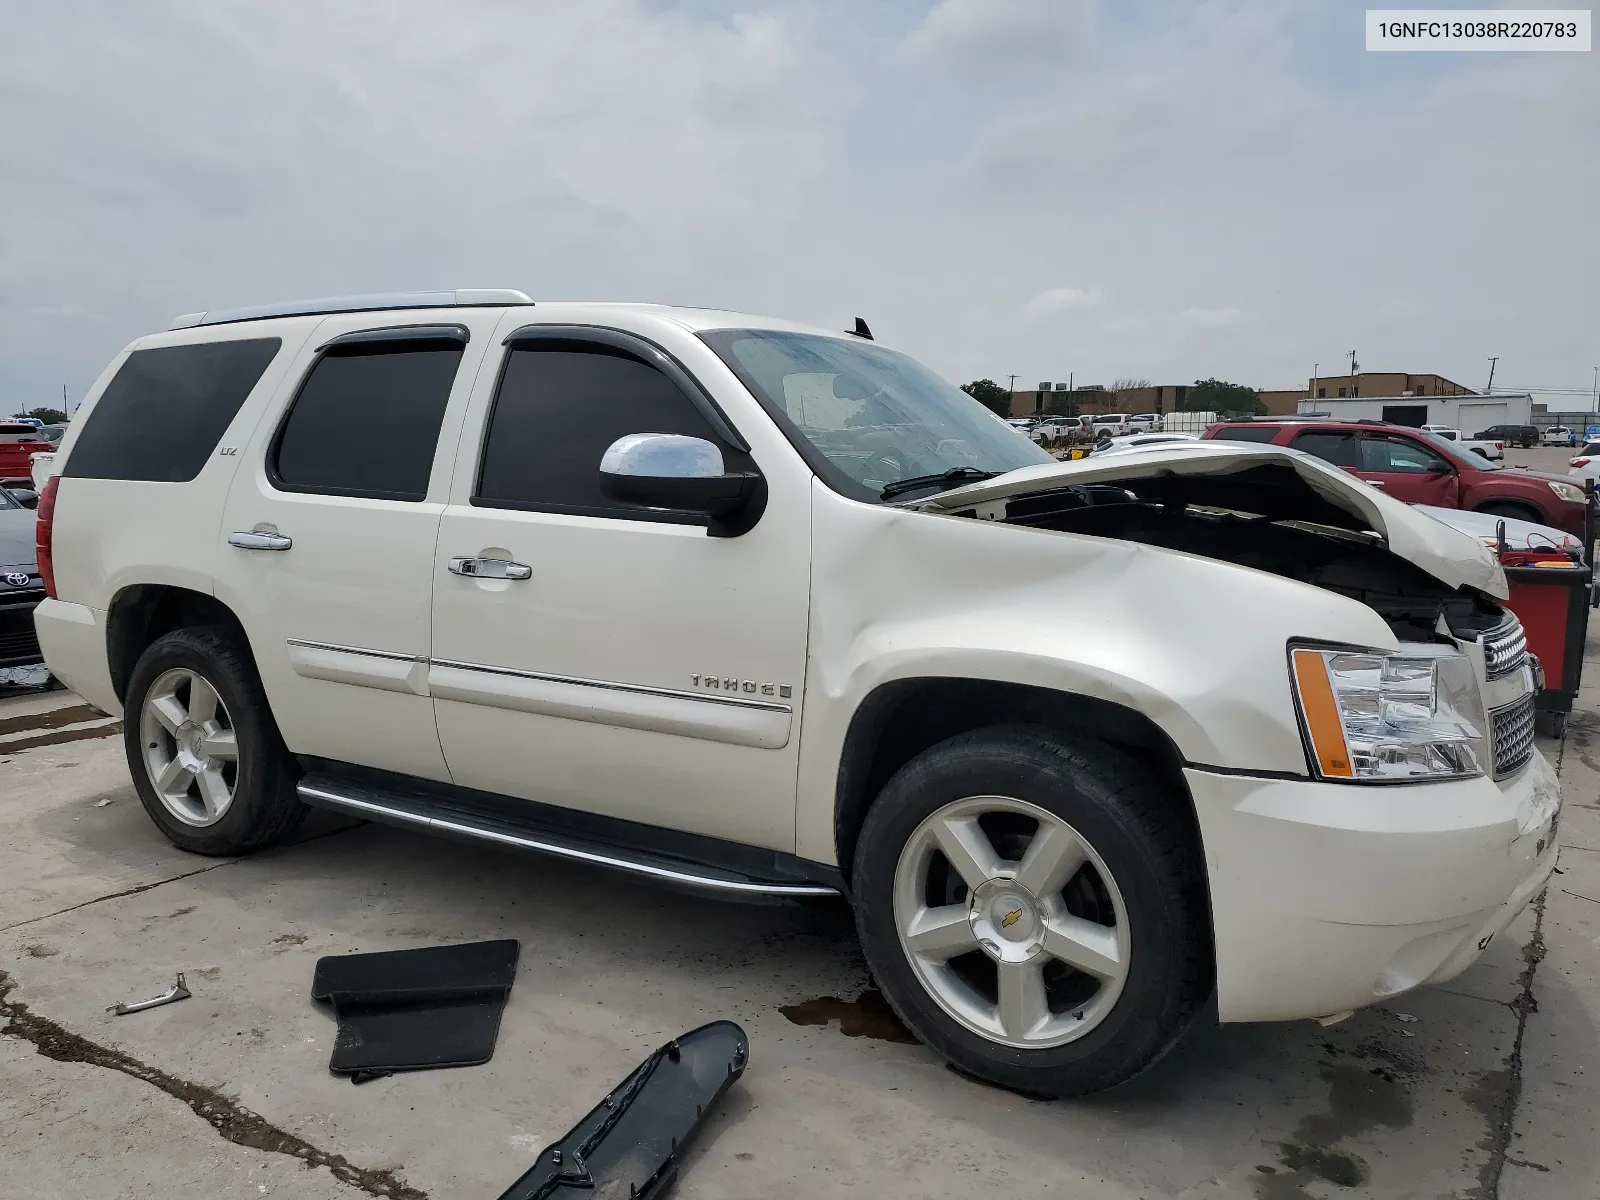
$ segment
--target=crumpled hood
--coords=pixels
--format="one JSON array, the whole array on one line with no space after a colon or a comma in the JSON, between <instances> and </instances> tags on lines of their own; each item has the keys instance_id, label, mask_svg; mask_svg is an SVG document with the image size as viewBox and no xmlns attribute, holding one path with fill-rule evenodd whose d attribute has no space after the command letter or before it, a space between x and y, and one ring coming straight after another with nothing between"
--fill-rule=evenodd
<instances>
[{"instance_id":1,"label":"crumpled hood","mask_svg":"<svg viewBox=\"0 0 1600 1200\"><path fill-rule=\"evenodd\" d=\"M1020 497L1086 484L1116 484L1123 481L1158 480L1163 476L1214 477L1228 500L1216 506L1266 513L1279 519L1298 519L1326 523L1329 512L1343 514L1347 524L1376 531L1391 551L1451 587L1471 587L1502 600L1509 595L1504 575L1496 558L1477 538L1449 527L1370 486L1349 473L1302 452L1264 444L1201 441L1190 443L1172 443L1110 456L1028 467L930 497L912 505L927 512L950 512L1003 503ZM1269 487L1262 485L1263 508L1250 505L1250 480L1273 481L1271 507L1265 507ZM1305 512L1299 515L1290 509L1296 495L1303 497Z\"/></svg>"},{"instance_id":2,"label":"crumpled hood","mask_svg":"<svg viewBox=\"0 0 1600 1200\"><path fill-rule=\"evenodd\" d=\"M35 535L36 525L36 514L32 510L4 508L0 510L0 571L24 569L33 571L36 559Z\"/></svg>"}]
</instances>

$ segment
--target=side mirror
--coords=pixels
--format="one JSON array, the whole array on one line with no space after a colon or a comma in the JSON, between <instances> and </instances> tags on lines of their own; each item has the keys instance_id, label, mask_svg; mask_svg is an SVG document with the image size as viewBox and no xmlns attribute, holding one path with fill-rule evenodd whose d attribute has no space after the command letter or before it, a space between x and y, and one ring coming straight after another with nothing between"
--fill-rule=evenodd
<instances>
[{"instance_id":1,"label":"side mirror","mask_svg":"<svg viewBox=\"0 0 1600 1200\"><path fill-rule=\"evenodd\" d=\"M8 489L9 493L24 509L37 509L38 503L38 496L36 492L24 489L18 490L12 490Z\"/></svg>"},{"instance_id":2,"label":"side mirror","mask_svg":"<svg viewBox=\"0 0 1600 1200\"><path fill-rule=\"evenodd\" d=\"M608 499L645 508L691 512L709 517L708 533L712 536L738 536L753 527L765 505L765 481L758 471L727 471L720 448L708 441L691 436L663 433L636 433L619 438L605 451L600 464L600 490Z\"/></svg>"}]
</instances>

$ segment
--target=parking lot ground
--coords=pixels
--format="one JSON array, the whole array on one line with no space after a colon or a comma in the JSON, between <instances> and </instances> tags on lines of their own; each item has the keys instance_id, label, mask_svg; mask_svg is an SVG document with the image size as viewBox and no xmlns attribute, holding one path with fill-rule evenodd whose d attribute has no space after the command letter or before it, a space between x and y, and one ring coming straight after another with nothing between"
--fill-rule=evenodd
<instances>
[{"instance_id":1,"label":"parking lot ground","mask_svg":"<svg viewBox=\"0 0 1600 1200\"><path fill-rule=\"evenodd\" d=\"M691 1150L677 1194L690 1198L1064 1196L1084 1200L1329 1200L1333 1197L1575 1200L1598 1195L1595 1097L1600 919L1600 719L1592 699L1547 754L1562 767L1567 848L1542 914L1530 911L1462 978L1360 1013L1340 1025L1202 1026L1166 1060L1130 1085L1087 1101L1037 1102L963 1080L902 1039L874 1005L843 906L747 908L654 890L595 870L327 819L310 822L296 843L241 860L204 860L171 849L145 817L129 782L115 723L70 721L77 699L59 693L0 701L0 983L0 1197L113 1196L493 1197L664 1039L714 1018L734 1018L750 1032L752 1061ZM520 938L523 954L493 1060L483 1067L395 1076L356 1087L327 1073L335 1022L308 997L318 956L500 937ZM106 1006L160 994L182 970L194 997L150 1012L114 1018ZM42 734L74 729L93 735L39 743Z\"/></svg>"}]
</instances>

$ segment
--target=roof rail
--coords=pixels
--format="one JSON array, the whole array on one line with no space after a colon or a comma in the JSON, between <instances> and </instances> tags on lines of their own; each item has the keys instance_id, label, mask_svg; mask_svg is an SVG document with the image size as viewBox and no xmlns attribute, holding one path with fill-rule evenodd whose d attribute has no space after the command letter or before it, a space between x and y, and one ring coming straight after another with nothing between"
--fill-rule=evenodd
<instances>
[{"instance_id":1,"label":"roof rail","mask_svg":"<svg viewBox=\"0 0 1600 1200\"><path fill-rule=\"evenodd\" d=\"M531 305L535 302L523 291L512 289L462 289L451 291L424 291L364 294L294 301L185 314L174 319L167 328L173 330L202 326L294 316L420 308Z\"/></svg>"}]
</instances>

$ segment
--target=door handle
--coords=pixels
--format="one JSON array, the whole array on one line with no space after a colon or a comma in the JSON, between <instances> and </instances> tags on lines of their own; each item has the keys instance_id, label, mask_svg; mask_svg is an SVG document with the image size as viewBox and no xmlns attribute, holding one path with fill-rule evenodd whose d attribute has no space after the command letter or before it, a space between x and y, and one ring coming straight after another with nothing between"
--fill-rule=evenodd
<instances>
[{"instance_id":1,"label":"door handle","mask_svg":"<svg viewBox=\"0 0 1600 1200\"><path fill-rule=\"evenodd\" d=\"M285 551L292 547L292 539L288 536L276 533L251 530L234 532L229 535L228 540L229 545L239 549L254 550Z\"/></svg>"},{"instance_id":2,"label":"door handle","mask_svg":"<svg viewBox=\"0 0 1600 1200\"><path fill-rule=\"evenodd\" d=\"M1386 485L1384 481L1367 479L1368 480L1363 480L1369 484L1369 485L1380 489L1385 488Z\"/></svg>"},{"instance_id":3,"label":"door handle","mask_svg":"<svg viewBox=\"0 0 1600 1200\"><path fill-rule=\"evenodd\" d=\"M531 566L503 559L455 556L449 561L448 570L452 573L460 576L479 579L524 580L531 578L532 571Z\"/></svg>"}]
</instances>

